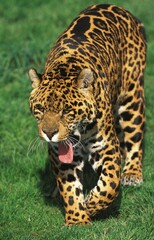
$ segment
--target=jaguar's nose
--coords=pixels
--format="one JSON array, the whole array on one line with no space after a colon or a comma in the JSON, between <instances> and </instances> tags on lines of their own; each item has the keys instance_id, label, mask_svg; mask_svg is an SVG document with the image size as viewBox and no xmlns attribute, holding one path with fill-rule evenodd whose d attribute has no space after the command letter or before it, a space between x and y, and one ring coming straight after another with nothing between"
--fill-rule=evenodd
<instances>
[{"instance_id":1,"label":"jaguar's nose","mask_svg":"<svg viewBox=\"0 0 154 240\"><path fill-rule=\"evenodd\" d=\"M44 131L43 129L43 131L47 136L49 139L50 141L54 135L58 132L57 130L52 132L48 131Z\"/></svg>"}]
</instances>

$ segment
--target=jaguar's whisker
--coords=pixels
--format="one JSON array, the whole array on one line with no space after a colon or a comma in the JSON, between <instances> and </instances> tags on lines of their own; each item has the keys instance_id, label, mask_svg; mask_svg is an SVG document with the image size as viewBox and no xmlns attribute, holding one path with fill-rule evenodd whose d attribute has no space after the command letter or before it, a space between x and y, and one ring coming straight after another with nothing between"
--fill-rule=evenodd
<instances>
[{"instance_id":1,"label":"jaguar's whisker","mask_svg":"<svg viewBox=\"0 0 154 240\"><path fill-rule=\"evenodd\" d=\"M29 156L30 152L32 152L36 147L37 142L39 139L39 137L37 137L33 139L30 143L27 150L27 156Z\"/></svg>"}]
</instances>

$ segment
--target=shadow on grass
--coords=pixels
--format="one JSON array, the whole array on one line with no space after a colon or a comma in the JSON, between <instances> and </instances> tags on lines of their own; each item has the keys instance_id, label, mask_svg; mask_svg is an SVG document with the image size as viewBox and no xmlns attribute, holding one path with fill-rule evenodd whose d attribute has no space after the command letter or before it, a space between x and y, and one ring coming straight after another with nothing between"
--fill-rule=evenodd
<instances>
[{"instance_id":1,"label":"shadow on grass","mask_svg":"<svg viewBox=\"0 0 154 240\"><path fill-rule=\"evenodd\" d=\"M38 172L39 177L40 181L39 180L38 186L44 198L45 204L58 207L64 215L65 214L62 200L59 193L54 197L52 197L52 195L57 185L56 186L56 181L53 175L50 162L48 159L47 161L44 169L40 169ZM117 198L107 209L102 211L92 218L92 220L103 220L112 217L116 218L119 214L119 210L121 203L122 193L120 188L119 196ZM91 189L96 185L98 179L98 175L93 171L89 163L85 163L84 174L84 191L85 197Z\"/></svg>"},{"instance_id":2,"label":"shadow on grass","mask_svg":"<svg viewBox=\"0 0 154 240\"><path fill-rule=\"evenodd\" d=\"M40 169L38 172L39 178L38 187L40 190L44 199L45 204L52 206L55 206L59 208L63 214L64 215L63 203L62 202L59 192L57 193L55 197L52 196L57 186L55 178L52 171L50 162L51 161L47 160L44 169Z\"/></svg>"}]
</instances>

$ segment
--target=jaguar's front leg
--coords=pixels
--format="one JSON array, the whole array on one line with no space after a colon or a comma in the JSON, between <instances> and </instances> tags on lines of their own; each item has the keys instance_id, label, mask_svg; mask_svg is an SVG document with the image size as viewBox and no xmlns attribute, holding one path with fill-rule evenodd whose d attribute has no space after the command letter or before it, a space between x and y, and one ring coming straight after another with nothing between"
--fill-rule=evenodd
<instances>
[{"instance_id":1,"label":"jaguar's front leg","mask_svg":"<svg viewBox=\"0 0 154 240\"><path fill-rule=\"evenodd\" d=\"M53 153L54 151L50 147L49 152L49 154L54 172L59 190L61 196L63 200L65 211L65 225L70 226L70 225L89 224L91 223L89 216L86 210L86 205L84 201L83 188L82 182L83 166L83 162L81 161L76 161L74 160L71 164L67 164L61 163Z\"/></svg>"},{"instance_id":2,"label":"jaguar's front leg","mask_svg":"<svg viewBox=\"0 0 154 240\"><path fill-rule=\"evenodd\" d=\"M91 156L90 161L95 171L99 172L99 178L97 184L90 192L86 199L86 203L87 209L90 215L93 216L99 211L108 207L118 195L119 184L120 180L120 176L121 162L120 151L119 142L115 134L112 133L102 148L91 154Z\"/></svg>"},{"instance_id":3,"label":"jaguar's front leg","mask_svg":"<svg viewBox=\"0 0 154 240\"><path fill-rule=\"evenodd\" d=\"M86 211L86 206L84 202L83 192L82 186L77 176L77 172L80 171L80 168L75 168L72 170L65 171L64 177L63 174L59 174L57 177L57 182L59 189L61 195L64 203L65 213L65 225L69 226L71 225L88 224L90 223L90 219L89 216Z\"/></svg>"}]
</instances>

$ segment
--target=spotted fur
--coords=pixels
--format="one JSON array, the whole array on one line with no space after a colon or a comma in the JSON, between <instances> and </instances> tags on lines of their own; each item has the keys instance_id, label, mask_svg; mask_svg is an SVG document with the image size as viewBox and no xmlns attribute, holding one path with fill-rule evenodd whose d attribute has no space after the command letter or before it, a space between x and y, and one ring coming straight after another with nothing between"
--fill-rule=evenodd
<instances>
[{"instance_id":1,"label":"spotted fur","mask_svg":"<svg viewBox=\"0 0 154 240\"><path fill-rule=\"evenodd\" d=\"M138 185L143 181L142 170L142 146L145 117L144 88L144 77L143 77L146 61L146 44L143 24L130 13L122 8L111 5L95 5L86 9L75 19L64 33L62 33L49 53L46 63L44 72L41 76L33 69L29 70L29 75L32 81L33 90L30 97L30 107L35 118L38 118L38 127L40 136L44 138L48 143L49 154L60 194L63 200L66 214L65 219L66 225L91 223L90 217L109 206L117 196L120 182L124 185ZM95 187L91 190L86 198L84 198L83 191L83 169L85 160L89 161L93 169L98 173L99 177L98 181ZM71 141L74 146L74 155L73 162L68 164L62 163L58 160L58 142L64 142L68 145ZM121 160L125 159L125 165L121 176Z\"/></svg>"}]
</instances>

